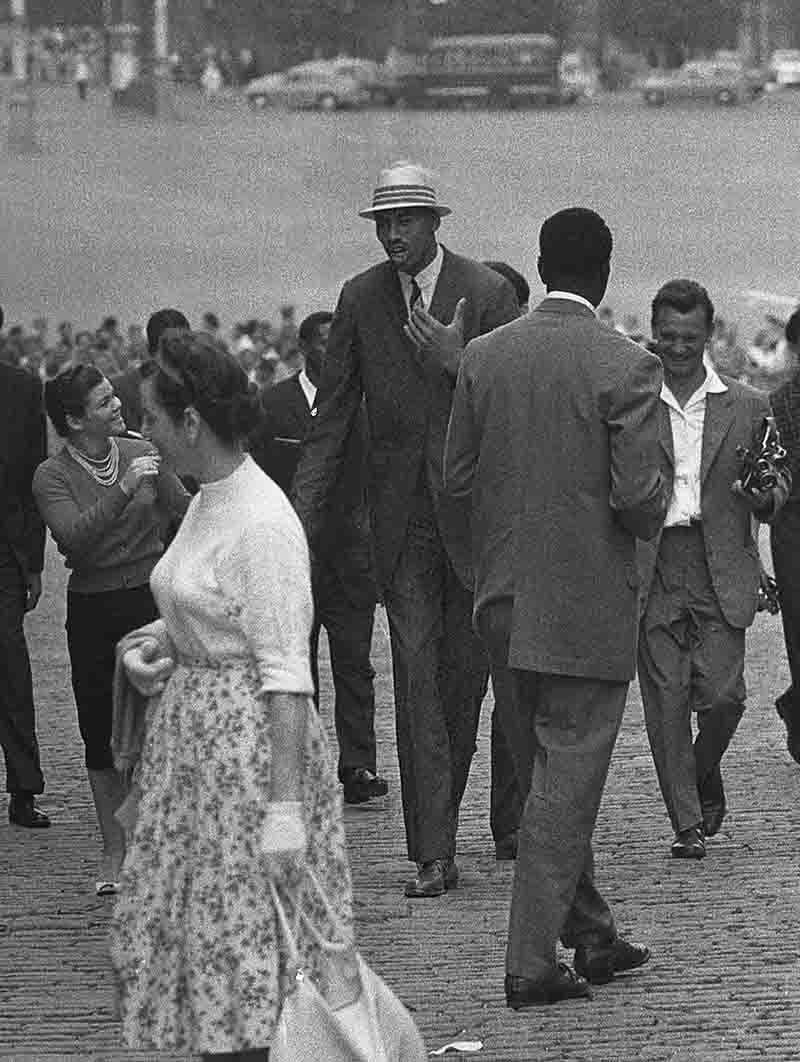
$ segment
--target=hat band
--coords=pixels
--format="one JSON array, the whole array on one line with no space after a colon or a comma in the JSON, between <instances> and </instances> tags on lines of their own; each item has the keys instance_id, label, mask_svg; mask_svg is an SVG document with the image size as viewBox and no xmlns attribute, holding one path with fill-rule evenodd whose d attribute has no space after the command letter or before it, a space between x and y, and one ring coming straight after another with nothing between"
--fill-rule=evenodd
<instances>
[{"instance_id":1,"label":"hat band","mask_svg":"<svg viewBox=\"0 0 800 1062\"><path fill-rule=\"evenodd\" d=\"M391 208L394 204L407 205L411 201L420 206L436 208L436 197L432 187L421 185L401 185L389 187L375 188L373 195L373 209L380 207Z\"/></svg>"}]
</instances>

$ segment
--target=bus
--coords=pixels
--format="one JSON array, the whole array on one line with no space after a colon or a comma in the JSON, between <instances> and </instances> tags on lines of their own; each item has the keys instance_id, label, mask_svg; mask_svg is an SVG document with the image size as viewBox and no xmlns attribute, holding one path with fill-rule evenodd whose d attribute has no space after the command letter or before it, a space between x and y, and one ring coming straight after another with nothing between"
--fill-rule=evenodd
<instances>
[{"instance_id":1,"label":"bus","mask_svg":"<svg viewBox=\"0 0 800 1062\"><path fill-rule=\"evenodd\" d=\"M544 34L500 34L496 35L468 35L433 38L426 50L402 57L396 68L394 93L397 103L415 107L438 106L470 106L511 107L534 104L567 102L567 97L562 91L560 76L561 47L554 37Z\"/></svg>"}]
</instances>

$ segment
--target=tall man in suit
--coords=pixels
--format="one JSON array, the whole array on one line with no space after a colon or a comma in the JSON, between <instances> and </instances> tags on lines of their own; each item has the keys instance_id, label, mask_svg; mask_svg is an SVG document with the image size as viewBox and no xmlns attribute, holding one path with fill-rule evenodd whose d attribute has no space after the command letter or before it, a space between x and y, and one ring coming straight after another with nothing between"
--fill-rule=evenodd
<instances>
[{"instance_id":1,"label":"tall man in suit","mask_svg":"<svg viewBox=\"0 0 800 1062\"><path fill-rule=\"evenodd\" d=\"M604 221L593 211L573 207L549 217L541 227L538 269L548 295L532 313L467 345L459 373L445 452L445 488L457 497L472 497L476 622L491 652L493 681L509 688L498 702L526 801L521 825L510 918L506 986L507 1004L515 1009L590 995L589 981L603 982L648 960L649 950L619 938L610 910L595 885L591 839L635 661L637 618L635 539L655 534L664 511L664 490L658 466L658 414L661 368L655 356L599 323L595 314L609 280L612 237ZM575 970L555 963L558 938L575 950Z\"/></svg>"},{"instance_id":2,"label":"tall man in suit","mask_svg":"<svg viewBox=\"0 0 800 1062\"><path fill-rule=\"evenodd\" d=\"M400 163L382 172L371 206L360 213L372 220L388 260L349 280L342 289L330 333L318 398L319 411L298 466L293 493L313 551L319 539L329 498L345 462L347 442L365 398L370 441L368 486L377 570L388 618L392 650L397 738L408 853L418 870L404 890L409 897L437 897L457 883L455 848L458 812L475 746L480 706L487 684L487 658L471 625L469 502L447 498L442 487L443 448L454 383L465 341L518 316L514 291L504 278L477 262L452 253L437 242L439 223L451 210L438 202L428 173L414 164Z\"/></svg>"},{"instance_id":3,"label":"tall man in suit","mask_svg":"<svg viewBox=\"0 0 800 1062\"><path fill-rule=\"evenodd\" d=\"M640 548L639 561L643 610L639 641L639 676L647 729L661 790L675 835L671 850L675 858L702 858L706 853L704 838L718 832L727 809L720 762L743 714L745 700L744 661L746 628L752 623L757 605L760 568L752 517L771 522L788 495L791 477L784 473L772 489L745 491L740 481L741 460L736 448L756 445L763 418L770 413L768 396L748 386L717 374L705 351L713 330L714 308L706 289L691 280L672 280L660 289L652 302L652 333L664 370L660 415L660 464L668 489L669 504L657 537ZM698 734L692 743L691 712L697 713Z\"/></svg>"},{"instance_id":4,"label":"tall man in suit","mask_svg":"<svg viewBox=\"0 0 800 1062\"><path fill-rule=\"evenodd\" d=\"M311 637L311 663L317 703L319 697L318 646L321 627L327 631L335 693L334 715L339 747L339 775L346 803L359 804L388 793L387 782L376 773L374 672L370 658L376 597L366 501L366 431L361 415L350 435L342 474L332 495L323 535L318 539L312 574L315 617ZM298 328L297 343L305 364L301 372L263 391L263 420L249 442L251 455L288 495L302 446L317 413L316 399L333 313L322 311L307 316Z\"/></svg>"},{"instance_id":5,"label":"tall man in suit","mask_svg":"<svg viewBox=\"0 0 800 1062\"><path fill-rule=\"evenodd\" d=\"M35 715L31 669L24 631L24 615L36 607L41 594L41 575L44 558L45 530L32 496L32 480L35 469L46 456L46 437L40 381L27 372L0 362L0 738L5 758L10 822L32 828L49 827L49 817L35 807L34 796L45 790L35 729Z\"/></svg>"}]
</instances>

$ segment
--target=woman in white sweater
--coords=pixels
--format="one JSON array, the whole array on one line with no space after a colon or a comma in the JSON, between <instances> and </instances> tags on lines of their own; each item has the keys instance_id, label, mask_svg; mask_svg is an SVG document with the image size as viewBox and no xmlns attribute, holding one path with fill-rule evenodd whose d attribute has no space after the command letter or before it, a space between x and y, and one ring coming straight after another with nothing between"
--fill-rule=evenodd
<instances>
[{"instance_id":1,"label":"woman in white sweater","mask_svg":"<svg viewBox=\"0 0 800 1062\"><path fill-rule=\"evenodd\" d=\"M143 383L143 431L175 473L192 475L201 485L177 534L150 580L162 619L144 630L145 639L123 656L132 683L150 699L138 780L143 795L124 867L113 932L113 955L119 978L124 1036L129 1046L191 1050L209 1058L265 1060L289 981L269 886L272 876L292 913L300 904L325 937L334 934L328 914L303 883L302 865L311 865L342 922L351 921L351 898L338 784L322 724L313 707L309 649L312 608L308 552L302 528L284 494L243 451L240 440L252 430L261 407L239 364L209 336L170 332L163 338L154 371ZM301 924L297 934L304 967L314 972L320 944Z\"/></svg>"}]
</instances>

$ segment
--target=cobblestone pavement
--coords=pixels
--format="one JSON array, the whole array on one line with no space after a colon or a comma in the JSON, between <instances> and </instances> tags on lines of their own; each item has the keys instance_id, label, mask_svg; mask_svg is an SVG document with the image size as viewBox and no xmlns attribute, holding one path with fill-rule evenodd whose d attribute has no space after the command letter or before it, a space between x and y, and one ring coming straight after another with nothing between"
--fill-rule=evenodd
<instances>
[{"instance_id":1,"label":"cobblestone pavement","mask_svg":"<svg viewBox=\"0 0 800 1062\"><path fill-rule=\"evenodd\" d=\"M749 707L727 759L730 814L702 863L669 859L670 830L658 795L635 687L614 758L596 834L598 878L625 935L650 944L654 958L644 970L596 990L594 999L514 1014L504 1007L502 992L504 950L512 868L495 862L488 826L488 704L462 816L459 861L462 873L460 887L440 900L409 902L401 894L410 867L405 861L385 621L380 611L375 650L378 684L379 767L392 784L386 801L345 811L355 888L359 942L365 955L414 1012L430 1050L456 1037L483 1040L479 1059L495 1062L566 1060L570 1062L715 1062L800 1059L800 984L797 841L800 770L789 758L772 702L788 678L778 619L759 616L749 638ZM70 692L63 628L64 582L60 559L49 550L45 596L27 624L34 665L42 754L48 785L40 806L54 818L52 830L31 833L0 822L0 1059L4 1062L172 1062L176 1057L123 1050L115 1021L106 940L111 902L93 896L98 839ZM322 705L330 724L329 689Z\"/></svg>"}]
</instances>

